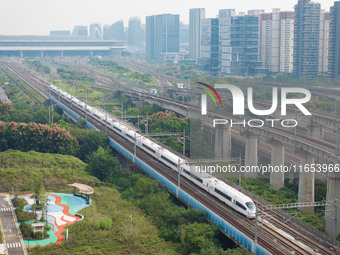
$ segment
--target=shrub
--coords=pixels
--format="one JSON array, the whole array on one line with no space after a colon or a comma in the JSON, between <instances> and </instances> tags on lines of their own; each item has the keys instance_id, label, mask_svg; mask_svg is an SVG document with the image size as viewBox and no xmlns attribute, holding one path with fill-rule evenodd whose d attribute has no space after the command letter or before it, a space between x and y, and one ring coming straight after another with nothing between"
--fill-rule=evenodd
<instances>
[{"instance_id":1,"label":"shrub","mask_svg":"<svg viewBox=\"0 0 340 255\"><path fill-rule=\"evenodd\" d=\"M14 149L25 151L33 150L41 152L57 153L62 154L72 154L77 151L79 146L77 141L69 132L62 128L58 125L51 126L34 123L18 123L14 122L6 123L0 121L0 146L1 150Z\"/></svg>"},{"instance_id":2,"label":"shrub","mask_svg":"<svg viewBox=\"0 0 340 255\"><path fill-rule=\"evenodd\" d=\"M106 216L98 220L95 220L94 222L94 226L96 229L105 230L109 230L111 228L112 224L112 219L108 216Z\"/></svg>"}]
</instances>

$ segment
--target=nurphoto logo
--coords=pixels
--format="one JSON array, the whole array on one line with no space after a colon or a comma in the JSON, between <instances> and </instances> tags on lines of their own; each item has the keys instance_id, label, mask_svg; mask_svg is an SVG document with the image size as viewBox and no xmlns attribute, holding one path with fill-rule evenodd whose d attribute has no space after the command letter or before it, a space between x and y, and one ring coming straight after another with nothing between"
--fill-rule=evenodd
<instances>
[{"instance_id":1,"label":"nurphoto logo","mask_svg":"<svg viewBox=\"0 0 340 255\"><path fill-rule=\"evenodd\" d=\"M240 125L252 127L262 127L266 124L274 128L275 123L280 123L282 127L294 127L298 125L297 120L291 119L247 119L241 119L241 123L239 118L245 115L245 100L247 103L248 110L254 115L261 116L269 116L277 110L279 103L279 98L281 103L280 108L282 117L287 115L287 105L294 105L306 116L312 115L303 104L308 103L311 98L311 93L309 90L302 88L297 88L287 87L281 88L280 98L279 95L279 89L275 87L272 88L272 103L270 109L256 109L254 105L253 91L253 87L248 87L246 100L243 91L235 85L225 84L217 84L213 87L210 85L201 82L197 82L207 88L199 88L206 93L206 94L201 94L201 115L207 115L207 93L217 106L217 102L213 95L208 89L210 89L217 97L222 107L223 104L221 98L216 89L227 89L231 92L233 101L232 109L233 111L233 116L235 116L239 119L213 119L213 126L230 124L230 126L236 125ZM293 94L303 95L297 98L290 98L288 97Z\"/></svg>"}]
</instances>

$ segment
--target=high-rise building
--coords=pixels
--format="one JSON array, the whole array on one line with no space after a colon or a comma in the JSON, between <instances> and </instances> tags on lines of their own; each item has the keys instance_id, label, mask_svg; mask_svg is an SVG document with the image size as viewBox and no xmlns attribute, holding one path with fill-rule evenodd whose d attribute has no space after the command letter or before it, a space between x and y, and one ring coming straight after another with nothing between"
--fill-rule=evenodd
<instances>
[{"instance_id":1,"label":"high-rise building","mask_svg":"<svg viewBox=\"0 0 340 255\"><path fill-rule=\"evenodd\" d=\"M326 73L328 70L328 59L329 39L329 28L330 14L329 12L325 12L325 10L321 10L320 21L320 31L319 52L319 63L318 72L321 73Z\"/></svg>"},{"instance_id":2,"label":"high-rise building","mask_svg":"<svg viewBox=\"0 0 340 255\"><path fill-rule=\"evenodd\" d=\"M335 3L334 1L334 6L331 7L330 14L329 40L329 47L328 68L328 72L331 77L335 78L339 76L340 74L340 1L336 1Z\"/></svg>"},{"instance_id":3,"label":"high-rise building","mask_svg":"<svg viewBox=\"0 0 340 255\"><path fill-rule=\"evenodd\" d=\"M125 41L126 39L124 31L124 24L122 20L116 22L110 26L109 26L104 29L103 38L106 40L112 40Z\"/></svg>"},{"instance_id":4,"label":"high-rise building","mask_svg":"<svg viewBox=\"0 0 340 255\"><path fill-rule=\"evenodd\" d=\"M197 8L193 9L190 9L189 14L189 57L196 60L201 57L201 50L202 24L202 20L205 19L205 9L203 8Z\"/></svg>"},{"instance_id":5,"label":"high-rise building","mask_svg":"<svg viewBox=\"0 0 340 255\"><path fill-rule=\"evenodd\" d=\"M260 46L259 51L260 59L263 63L263 66L269 69L269 71L277 73L278 72L291 72L293 68L293 60L294 18L294 12L280 12L280 9L273 9L273 13L266 13L260 15Z\"/></svg>"},{"instance_id":6,"label":"high-rise building","mask_svg":"<svg viewBox=\"0 0 340 255\"><path fill-rule=\"evenodd\" d=\"M294 12L288 11L284 12L280 12L280 48L279 46L280 52L279 58L280 62L279 67L279 72L284 73L289 73L293 72L293 65L294 43Z\"/></svg>"},{"instance_id":7,"label":"high-rise building","mask_svg":"<svg viewBox=\"0 0 340 255\"><path fill-rule=\"evenodd\" d=\"M272 72L279 72L279 66L280 60L279 62L280 36L280 9L273 9L273 13L266 13L260 15L260 39L259 58L263 63L264 67L268 68Z\"/></svg>"},{"instance_id":8,"label":"high-rise building","mask_svg":"<svg viewBox=\"0 0 340 255\"><path fill-rule=\"evenodd\" d=\"M199 64L202 70L209 74L216 77L219 73L219 22L218 18L209 18L202 20L202 22L201 57L199 60Z\"/></svg>"},{"instance_id":9,"label":"high-rise building","mask_svg":"<svg viewBox=\"0 0 340 255\"><path fill-rule=\"evenodd\" d=\"M319 52L320 30L320 11L321 11L319 3L311 2L311 0L299 0L295 7L294 37L294 72L296 76L316 77L318 73L319 61Z\"/></svg>"},{"instance_id":10,"label":"high-rise building","mask_svg":"<svg viewBox=\"0 0 340 255\"><path fill-rule=\"evenodd\" d=\"M101 40L103 39L103 34L102 27L100 23L92 23L90 26L90 37L93 37L94 39Z\"/></svg>"},{"instance_id":11,"label":"high-rise building","mask_svg":"<svg viewBox=\"0 0 340 255\"><path fill-rule=\"evenodd\" d=\"M220 72L222 76L231 73L231 60L232 56L231 39L231 20L236 14L235 9L222 9L224 10L219 10L219 42L220 48L219 46L220 54Z\"/></svg>"},{"instance_id":12,"label":"high-rise building","mask_svg":"<svg viewBox=\"0 0 340 255\"><path fill-rule=\"evenodd\" d=\"M179 52L179 15L167 14L161 14L163 15L146 16L146 55L147 59L162 59L162 53L172 53Z\"/></svg>"},{"instance_id":13,"label":"high-rise building","mask_svg":"<svg viewBox=\"0 0 340 255\"><path fill-rule=\"evenodd\" d=\"M74 26L74 28L72 34L76 36L86 36L87 38L88 34L88 27L86 26Z\"/></svg>"},{"instance_id":14,"label":"high-rise building","mask_svg":"<svg viewBox=\"0 0 340 255\"><path fill-rule=\"evenodd\" d=\"M262 64L259 60L259 17L246 15L247 16L240 16L232 17L231 30L231 40L232 54L231 59L230 74L237 75L249 75L257 74L261 68Z\"/></svg>"},{"instance_id":15,"label":"high-rise building","mask_svg":"<svg viewBox=\"0 0 340 255\"><path fill-rule=\"evenodd\" d=\"M129 19L128 26L128 45L133 46L140 46L143 40L143 32L140 19L139 17L133 17Z\"/></svg>"}]
</instances>

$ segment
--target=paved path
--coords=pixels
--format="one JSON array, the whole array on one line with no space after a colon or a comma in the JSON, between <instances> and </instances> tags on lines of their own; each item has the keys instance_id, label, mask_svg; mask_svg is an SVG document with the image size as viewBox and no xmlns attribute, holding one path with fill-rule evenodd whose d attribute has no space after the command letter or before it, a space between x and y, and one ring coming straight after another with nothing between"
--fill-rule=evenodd
<instances>
[{"instance_id":1,"label":"paved path","mask_svg":"<svg viewBox=\"0 0 340 255\"><path fill-rule=\"evenodd\" d=\"M4 91L2 87L0 85L0 101L3 102L7 102L8 100L7 96Z\"/></svg>"},{"instance_id":2,"label":"paved path","mask_svg":"<svg viewBox=\"0 0 340 255\"><path fill-rule=\"evenodd\" d=\"M25 255L25 251L23 246L23 242L19 234L18 226L17 225L14 218L12 207L9 197L7 194L0 193L0 216L1 228L4 234L5 246L7 250L8 255Z\"/></svg>"}]
</instances>

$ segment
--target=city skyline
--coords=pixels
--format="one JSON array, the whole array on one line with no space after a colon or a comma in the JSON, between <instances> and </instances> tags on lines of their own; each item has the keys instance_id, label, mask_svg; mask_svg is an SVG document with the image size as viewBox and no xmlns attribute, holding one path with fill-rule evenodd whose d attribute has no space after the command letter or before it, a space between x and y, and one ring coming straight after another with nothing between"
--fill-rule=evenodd
<instances>
[{"instance_id":1,"label":"city skyline","mask_svg":"<svg viewBox=\"0 0 340 255\"><path fill-rule=\"evenodd\" d=\"M292 11L298 0L289 0L280 2L280 3L267 0L258 1L240 0L235 3L229 4L216 0L212 0L208 3L202 0L192 1L184 1L174 0L170 2L161 2L153 0L143 1L127 0L117 6L114 2L107 0L99 0L95 1L91 0L51 0L47 1L41 0L4 0L0 2L0 20L2 24L7 24L0 27L0 35L48 35L50 30L72 30L75 25L85 25L89 26L91 23L112 24L119 20L123 20L126 27L129 18L135 16L140 17L144 25L146 16L166 13L179 14L181 22L189 24L189 9L194 8L206 8L206 18L215 18L218 14L218 9L236 9L237 13L253 9L265 9L266 12L270 12L274 8L279 8L283 11ZM329 11L330 6L334 4L334 0L317 0L316 2L320 3L322 9Z\"/></svg>"}]
</instances>

